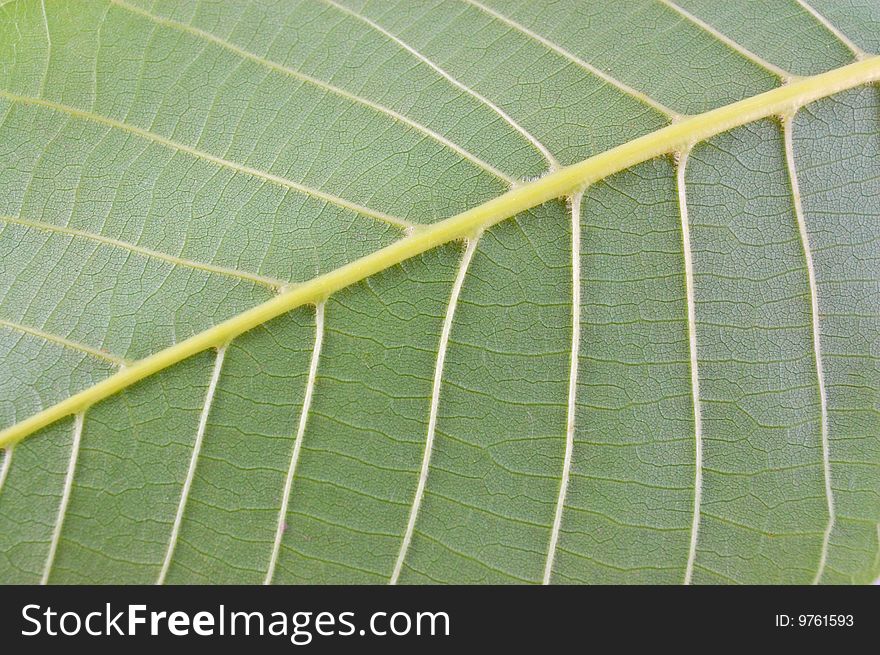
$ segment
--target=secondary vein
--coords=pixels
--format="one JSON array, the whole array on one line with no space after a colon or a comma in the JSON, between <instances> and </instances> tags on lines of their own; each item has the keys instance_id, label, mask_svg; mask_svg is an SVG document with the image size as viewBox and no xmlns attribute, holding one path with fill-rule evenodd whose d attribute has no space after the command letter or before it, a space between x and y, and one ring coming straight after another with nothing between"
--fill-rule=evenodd
<instances>
[{"instance_id":1,"label":"secondary vein","mask_svg":"<svg viewBox=\"0 0 880 655\"><path fill-rule=\"evenodd\" d=\"M295 182L287 178L229 160L220 157L138 127L98 114L53 101L16 94L0 89L0 97L24 105L38 106L61 112L79 119L101 124L111 128L126 132L169 148L212 163L218 166L239 172L312 197L384 223L403 229L413 226L410 222L347 200L312 187Z\"/></svg>"},{"instance_id":2,"label":"secondary vein","mask_svg":"<svg viewBox=\"0 0 880 655\"><path fill-rule=\"evenodd\" d=\"M108 352L69 339L56 334L32 327L13 322L5 319L0 319L0 326L10 330L36 337L48 342L56 344L64 348L77 351L85 354L91 357L105 361L120 367L130 364L132 362L121 357Z\"/></svg>"},{"instance_id":3,"label":"secondary vein","mask_svg":"<svg viewBox=\"0 0 880 655\"><path fill-rule=\"evenodd\" d=\"M476 0L463 0L502 23L522 33L598 78L658 112L672 121L681 118L680 114L640 91L633 88L589 63L562 47L514 20L484 5Z\"/></svg>"},{"instance_id":4,"label":"secondary vein","mask_svg":"<svg viewBox=\"0 0 880 655\"><path fill-rule=\"evenodd\" d=\"M851 40L829 20L812 6L805 0L794 0L806 11L821 25L827 30L845 46L849 49L857 60L866 58L867 54Z\"/></svg>"},{"instance_id":5,"label":"secondary vein","mask_svg":"<svg viewBox=\"0 0 880 655\"><path fill-rule=\"evenodd\" d=\"M581 237L580 222L581 206L583 194L579 193L572 196L570 209L572 238L571 243L572 271L572 331L566 424L565 447L562 473L559 491L544 570L543 583L548 585L551 580L571 471L574 442L580 340L581 286L580 247Z\"/></svg>"},{"instance_id":6,"label":"secondary vein","mask_svg":"<svg viewBox=\"0 0 880 655\"><path fill-rule=\"evenodd\" d=\"M658 1L701 29L747 60L773 74L783 80L793 80L796 76L764 59L727 36L714 27L684 9L671 0L658 0Z\"/></svg>"},{"instance_id":7,"label":"secondary vein","mask_svg":"<svg viewBox=\"0 0 880 655\"><path fill-rule=\"evenodd\" d=\"M825 568L831 534L835 523L835 508L831 480L828 404L821 345L820 314L818 302L818 289L810 240L803 209L793 150L793 113L783 118L783 135L786 165L792 192L794 209L807 269L810 298L811 330L820 407L820 440L822 452L823 478L828 514L827 524L823 534L823 538L817 570L812 583L817 584L821 578Z\"/></svg>"},{"instance_id":8,"label":"secondary vein","mask_svg":"<svg viewBox=\"0 0 880 655\"><path fill-rule=\"evenodd\" d=\"M685 585L691 584L696 559L701 513L702 484L703 474L703 449L702 414L699 379L696 328L695 286L693 259L690 237L685 176L688 155L688 151L682 151L677 158L676 183L680 216L686 287L689 358L689 364L691 383L691 397L693 412L695 466L693 511L691 523L689 545L684 580Z\"/></svg>"},{"instance_id":9,"label":"secondary vein","mask_svg":"<svg viewBox=\"0 0 880 655\"><path fill-rule=\"evenodd\" d=\"M206 433L208 420L218 384L226 351L226 344L218 348L208 387L199 420L189 465L179 501L162 565L156 581L157 586L164 584L173 559L174 553L178 542L184 514L194 477L203 441Z\"/></svg>"},{"instance_id":10,"label":"secondary vein","mask_svg":"<svg viewBox=\"0 0 880 655\"><path fill-rule=\"evenodd\" d=\"M443 379L443 373L447 349L456 310L462 287L479 240L479 235L468 239L465 251L460 261L458 271L451 292L442 327L434 373L426 439L418 482L405 531L389 584L394 585L398 582L411 542L428 478L439 409L439 401Z\"/></svg>"},{"instance_id":11,"label":"secondary vein","mask_svg":"<svg viewBox=\"0 0 880 655\"><path fill-rule=\"evenodd\" d=\"M125 250L151 258L162 260L175 265L244 280L275 290L279 289L289 282L235 269L189 259L144 247L110 237L86 231L48 223L42 221L12 216L0 215L0 222L19 225L29 228L46 232L62 234L78 238L87 239L100 244Z\"/></svg>"},{"instance_id":12,"label":"secondary vein","mask_svg":"<svg viewBox=\"0 0 880 655\"><path fill-rule=\"evenodd\" d=\"M284 485L281 504L277 520L272 552L264 581L265 585L272 584L285 528L292 485L305 432L315 386L324 333L324 313L325 303L321 302L316 307L315 330L315 337L304 398L301 410L290 462Z\"/></svg>"},{"instance_id":13,"label":"secondary vein","mask_svg":"<svg viewBox=\"0 0 880 655\"><path fill-rule=\"evenodd\" d=\"M58 546L60 542L64 521L73 487L73 483L80 447L84 422L84 412L75 415L74 423L73 436L67 470L65 476L64 484L52 536L41 579L41 585L47 584L53 567Z\"/></svg>"}]
</instances>

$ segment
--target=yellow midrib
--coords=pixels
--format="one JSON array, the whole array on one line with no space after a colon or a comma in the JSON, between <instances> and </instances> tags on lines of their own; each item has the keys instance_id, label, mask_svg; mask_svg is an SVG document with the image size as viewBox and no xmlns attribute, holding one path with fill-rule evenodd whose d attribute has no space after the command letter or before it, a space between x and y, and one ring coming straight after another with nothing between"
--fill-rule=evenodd
<instances>
[{"instance_id":1,"label":"yellow midrib","mask_svg":"<svg viewBox=\"0 0 880 655\"><path fill-rule=\"evenodd\" d=\"M782 87L685 119L518 187L476 207L434 224L415 228L406 238L323 275L314 278L200 333L134 363L102 381L0 432L0 447L5 447L64 417L75 414L149 376L207 349L223 346L241 334L297 307L322 301L335 292L438 246L473 235L507 218L551 200L571 195L610 175L661 155L688 150L695 144L728 130L770 116L791 116L802 106L841 91L880 80L880 55L814 76L800 79Z\"/></svg>"}]
</instances>

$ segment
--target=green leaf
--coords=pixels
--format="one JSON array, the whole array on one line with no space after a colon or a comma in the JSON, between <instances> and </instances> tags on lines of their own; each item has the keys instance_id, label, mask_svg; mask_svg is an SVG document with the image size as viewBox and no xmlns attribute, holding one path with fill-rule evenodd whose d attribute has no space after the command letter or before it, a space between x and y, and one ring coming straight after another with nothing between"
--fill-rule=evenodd
<instances>
[{"instance_id":1,"label":"green leaf","mask_svg":"<svg viewBox=\"0 0 880 655\"><path fill-rule=\"evenodd\" d=\"M0 4L0 430L0 582L236 582L865 583L880 575L880 123L878 10L869 5L830 0L525 2L304 0L299 2L10 0Z\"/></svg>"}]
</instances>

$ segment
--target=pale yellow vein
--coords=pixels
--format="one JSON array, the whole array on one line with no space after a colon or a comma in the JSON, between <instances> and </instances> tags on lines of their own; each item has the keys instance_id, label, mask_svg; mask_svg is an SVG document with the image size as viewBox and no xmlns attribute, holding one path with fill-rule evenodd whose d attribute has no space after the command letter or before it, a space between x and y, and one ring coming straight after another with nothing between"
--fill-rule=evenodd
<instances>
[{"instance_id":1,"label":"pale yellow vein","mask_svg":"<svg viewBox=\"0 0 880 655\"><path fill-rule=\"evenodd\" d=\"M407 524L389 584L393 585L397 584L404 565L414 532L429 473L439 409L439 404L445 360L457 305L465 279L479 240L479 234L468 239L465 251L461 258L457 274L453 284L443 322L435 365L426 441L417 485L410 511Z\"/></svg>"},{"instance_id":2,"label":"pale yellow vein","mask_svg":"<svg viewBox=\"0 0 880 655\"><path fill-rule=\"evenodd\" d=\"M858 61L865 58L869 55L845 35L845 34L823 15L813 7L805 0L794 0L806 11L821 25L827 30L845 46L849 49Z\"/></svg>"},{"instance_id":3,"label":"pale yellow vein","mask_svg":"<svg viewBox=\"0 0 880 655\"><path fill-rule=\"evenodd\" d=\"M194 443L186 476L183 485L162 566L156 581L157 586L164 584L171 565L176 547L178 542L184 514L194 478L197 465L207 428L208 419L219 381L227 346L225 345L218 348L207 391L200 415Z\"/></svg>"},{"instance_id":4,"label":"pale yellow vein","mask_svg":"<svg viewBox=\"0 0 880 655\"><path fill-rule=\"evenodd\" d=\"M337 291L436 247L451 241L469 237L523 211L553 199L578 193L594 182L658 156L682 150L718 134L763 118L785 114L821 98L880 79L880 57L874 57L781 86L766 92L671 124L663 128L551 173L450 218L411 231L408 236L374 252L294 287L254 307L125 367L117 373L19 422L0 430L0 445L16 442L61 418L80 411L103 399L196 353L225 344L239 335L296 307L321 301Z\"/></svg>"},{"instance_id":5,"label":"pale yellow vein","mask_svg":"<svg viewBox=\"0 0 880 655\"><path fill-rule=\"evenodd\" d=\"M685 173L689 151L684 150L676 154L676 184L681 226L686 292L689 361L693 414L695 457L694 494L688 553L683 584L688 585L692 582L697 554L697 547L702 508L701 504L703 480L703 445L702 412L700 392L696 327L695 283L693 257L690 236Z\"/></svg>"},{"instance_id":6,"label":"pale yellow vein","mask_svg":"<svg viewBox=\"0 0 880 655\"><path fill-rule=\"evenodd\" d=\"M45 0L41 0L41 14L47 42L46 62L43 75L40 81L39 94L44 95L46 81L48 78L52 49L52 43L46 10Z\"/></svg>"},{"instance_id":7,"label":"pale yellow vein","mask_svg":"<svg viewBox=\"0 0 880 655\"><path fill-rule=\"evenodd\" d=\"M96 348L87 345L41 329L24 325L0 318L0 327L38 338L65 348L83 353L89 356L109 362L119 367L125 366L131 363L130 361L106 351Z\"/></svg>"},{"instance_id":8,"label":"pale yellow vein","mask_svg":"<svg viewBox=\"0 0 880 655\"><path fill-rule=\"evenodd\" d=\"M641 91L637 90L589 63L566 49L518 22L499 12L484 5L476 0L462 0L472 5L496 20L536 41L552 51L587 71L587 72L651 108L671 120L679 119L682 115L664 105Z\"/></svg>"},{"instance_id":9,"label":"pale yellow vein","mask_svg":"<svg viewBox=\"0 0 880 655\"><path fill-rule=\"evenodd\" d=\"M785 81L798 78L799 77L771 63L727 36L711 25L681 7L671 0L657 0L722 43L745 59Z\"/></svg>"},{"instance_id":10,"label":"pale yellow vein","mask_svg":"<svg viewBox=\"0 0 880 655\"><path fill-rule=\"evenodd\" d=\"M0 215L0 222L19 225L41 231L66 235L72 237L86 239L107 246L121 249L147 257L161 260L175 265L240 279L264 286L276 291L284 287L288 282L235 269L184 258L137 245L110 237L78 229L61 226L32 219L27 219L11 216Z\"/></svg>"},{"instance_id":11,"label":"pale yellow vein","mask_svg":"<svg viewBox=\"0 0 880 655\"><path fill-rule=\"evenodd\" d=\"M47 585L52 570L60 541L67 509L73 488L73 484L83 431L84 419L84 411L75 415L72 444L62 493L50 543L41 578L41 585Z\"/></svg>"},{"instance_id":12,"label":"pale yellow vein","mask_svg":"<svg viewBox=\"0 0 880 655\"><path fill-rule=\"evenodd\" d=\"M325 302L316 304L315 327L315 338L306 387L290 461L282 495L282 500L276 524L276 529L271 556L264 581L265 585L271 584L274 576L285 530L286 521L293 481L307 425L308 417L315 387L324 333L324 314Z\"/></svg>"},{"instance_id":13,"label":"pale yellow vein","mask_svg":"<svg viewBox=\"0 0 880 655\"><path fill-rule=\"evenodd\" d=\"M581 321L581 274L580 255L581 232L580 223L583 192L572 195L570 202L571 225L572 297L572 333L569 369L565 446L562 473L543 576L543 584L550 584L561 528L571 469L574 445Z\"/></svg>"},{"instance_id":14,"label":"pale yellow vein","mask_svg":"<svg viewBox=\"0 0 880 655\"><path fill-rule=\"evenodd\" d=\"M818 287L809 236L803 209L794 156L793 141L793 128L794 112L783 117L783 135L786 165L793 197L793 206L806 264L810 297L811 330L820 406L820 440L822 452L823 478L828 514L817 571L812 584L817 584L820 580L825 568L830 539L835 523L835 509L831 478L828 405L821 345L820 312L818 302Z\"/></svg>"}]
</instances>

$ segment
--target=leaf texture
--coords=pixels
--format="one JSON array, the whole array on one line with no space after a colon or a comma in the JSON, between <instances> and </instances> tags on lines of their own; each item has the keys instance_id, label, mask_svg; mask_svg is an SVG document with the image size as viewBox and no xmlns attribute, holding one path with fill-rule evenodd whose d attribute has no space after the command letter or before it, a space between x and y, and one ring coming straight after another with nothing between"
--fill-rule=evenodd
<instances>
[{"instance_id":1,"label":"leaf texture","mask_svg":"<svg viewBox=\"0 0 880 655\"><path fill-rule=\"evenodd\" d=\"M3 582L230 583L866 583L880 573L880 99L874 79L819 89L804 105L705 130L706 136L651 155L470 233L442 239L227 340L193 353L6 446L0 458L0 578ZM880 11L872 2L653 0L542 3L474 0L246 2L9 0L0 5L0 429L14 427L159 352L404 241L511 190L544 188L554 173L692 117L860 61L880 52Z\"/></svg>"}]
</instances>

